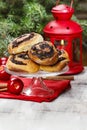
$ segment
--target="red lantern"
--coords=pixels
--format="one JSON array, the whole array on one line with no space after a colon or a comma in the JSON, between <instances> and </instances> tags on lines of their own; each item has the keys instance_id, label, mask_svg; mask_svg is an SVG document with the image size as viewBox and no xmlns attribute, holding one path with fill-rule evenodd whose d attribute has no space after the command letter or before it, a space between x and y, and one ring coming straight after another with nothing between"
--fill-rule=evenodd
<instances>
[{"instance_id":1,"label":"red lantern","mask_svg":"<svg viewBox=\"0 0 87 130\"><path fill-rule=\"evenodd\" d=\"M46 40L50 40L58 49L64 49L68 52L70 59L69 68L71 69L66 73L69 74L76 74L82 71L83 70L82 59L82 30L81 26L77 23L75 21L71 20L71 18L74 12L74 9L72 7L72 0L71 2L71 6L70 6L63 4L57 5L51 9L53 10L51 11L55 19L47 24L44 28L43 30L44 32L45 38Z\"/></svg>"}]
</instances>

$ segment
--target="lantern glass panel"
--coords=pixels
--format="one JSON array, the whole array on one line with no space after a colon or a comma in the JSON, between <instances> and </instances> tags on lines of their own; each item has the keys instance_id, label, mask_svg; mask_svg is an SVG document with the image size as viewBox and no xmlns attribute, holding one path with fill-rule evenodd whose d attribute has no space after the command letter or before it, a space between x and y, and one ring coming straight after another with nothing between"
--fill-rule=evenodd
<instances>
[{"instance_id":1,"label":"lantern glass panel","mask_svg":"<svg viewBox=\"0 0 87 130\"><path fill-rule=\"evenodd\" d=\"M80 62L80 39L78 38L76 38L72 40L72 50L73 56L72 54L73 58L73 61L76 62Z\"/></svg>"},{"instance_id":2,"label":"lantern glass panel","mask_svg":"<svg viewBox=\"0 0 87 130\"><path fill-rule=\"evenodd\" d=\"M67 45L68 41L67 43L67 40L56 40L55 39L54 44L57 48L62 48Z\"/></svg>"},{"instance_id":3,"label":"lantern glass panel","mask_svg":"<svg viewBox=\"0 0 87 130\"><path fill-rule=\"evenodd\" d=\"M45 39L46 41L50 41L50 38L49 37L45 37Z\"/></svg>"}]
</instances>

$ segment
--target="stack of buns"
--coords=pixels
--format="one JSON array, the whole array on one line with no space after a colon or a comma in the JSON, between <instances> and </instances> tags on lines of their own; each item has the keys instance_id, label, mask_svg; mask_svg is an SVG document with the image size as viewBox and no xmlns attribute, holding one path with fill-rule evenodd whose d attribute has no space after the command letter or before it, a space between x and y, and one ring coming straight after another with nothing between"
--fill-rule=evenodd
<instances>
[{"instance_id":1,"label":"stack of buns","mask_svg":"<svg viewBox=\"0 0 87 130\"><path fill-rule=\"evenodd\" d=\"M25 34L21 36L18 37L11 42L8 46L8 53L10 54L6 64L7 69L11 70L12 71L20 72L35 73L41 70L42 71L53 72L57 72L63 69L69 61L69 57L67 52L64 50L59 50L49 41L45 41L42 35L39 34L34 32L30 32L32 33Z\"/></svg>"}]
</instances>

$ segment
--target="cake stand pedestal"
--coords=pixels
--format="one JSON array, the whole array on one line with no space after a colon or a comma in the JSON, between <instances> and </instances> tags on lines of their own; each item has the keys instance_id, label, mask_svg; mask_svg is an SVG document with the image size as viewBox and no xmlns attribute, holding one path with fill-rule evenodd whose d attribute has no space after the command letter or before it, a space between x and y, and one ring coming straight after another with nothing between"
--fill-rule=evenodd
<instances>
[{"instance_id":1,"label":"cake stand pedestal","mask_svg":"<svg viewBox=\"0 0 87 130\"><path fill-rule=\"evenodd\" d=\"M28 95L32 96L36 96L36 95L40 97L52 96L54 94L54 90L52 90L52 89L47 87L47 86L43 80L42 77L36 77L38 78L34 77L33 77L30 84L29 84L28 88L24 89L22 93L24 95L30 96Z\"/></svg>"}]
</instances>

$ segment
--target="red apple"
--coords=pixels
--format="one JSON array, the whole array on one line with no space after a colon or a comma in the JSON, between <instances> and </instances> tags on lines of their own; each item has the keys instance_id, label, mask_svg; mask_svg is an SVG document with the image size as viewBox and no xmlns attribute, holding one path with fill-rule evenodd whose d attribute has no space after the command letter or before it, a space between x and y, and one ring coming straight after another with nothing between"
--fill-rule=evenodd
<instances>
[{"instance_id":1,"label":"red apple","mask_svg":"<svg viewBox=\"0 0 87 130\"><path fill-rule=\"evenodd\" d=\"M3 57L1 58L0 59L0 65L6 65L6 63L8 59L7 57Z\"/></svg>"},{"instance_id":2,"label":"red apple","mask_svg":"<svg viewBox=\"0 0 87 130\"><path fill-rule=\"evenodd\" d=\"M4 69L4 65L0 65L0 80L5 80L5 81L10 79L10 77L11 75L7 73Z\"/></svg>"},{"instance_id":3,"label":"red apple","mask_svg":"<svg viewBox=\"0 0 87 130\"><path fill-rule=\"evenodd\" d=\"M19 95L22 91L24 84L25 83L21 82L23 81L17 78L11 78L8 84L8 91L13 94Z\"/></svg>"}]
</instances>

